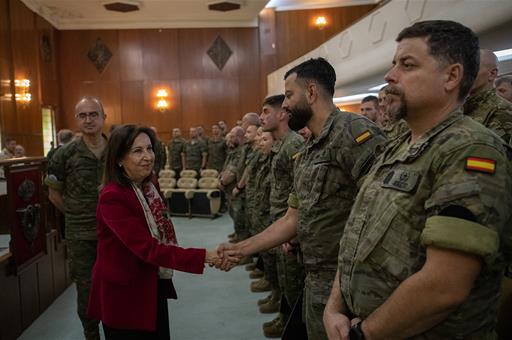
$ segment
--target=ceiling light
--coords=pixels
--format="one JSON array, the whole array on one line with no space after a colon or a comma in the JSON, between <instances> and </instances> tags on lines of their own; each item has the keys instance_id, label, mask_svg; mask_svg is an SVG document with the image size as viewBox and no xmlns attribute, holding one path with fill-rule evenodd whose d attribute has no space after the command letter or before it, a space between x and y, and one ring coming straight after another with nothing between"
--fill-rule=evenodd
<instances>
[{"instance_id":1,"label":"ceiling light","mask_svg":"<svg viewBox=\"0 0 512 340\"><path fill-rule=\"evenodd\" d=\"M327 18L326 20L325 16L320 16L316 17L314 22L316 27L319 29L323 29L327 24Z\"/></svg>"},{"instance_id":2,"label":"ceiling light","mask_svg":"<svg viewBox=\"0 0 512 340\"><path fill-rule=\"evenodd\" d=\"M503 62L503 61L512 60L512 49L506 49L504 50L494 51L494 54L497 56L498 60L498 61Z\"/></svg>"},{"instance_id":3,"label":"ceiling light","mask_svg":"<svg viewBox=\"0 0 512 340\"><path fill-rule=\"evenodd\" d=\"M339 104L347 104L358 103L364 98L367 96L376 96L379 94L375 93L363 93L359 94L333 98L334 103Z\"/></svg>"},{"instance_id":4,"label":"ceiling light","mask_svg":"<svg viewBox=\"0 0 512 340\"><path fill-rule=\"evenodd\" d=\"M384 84L380 84L372 87L367 90L371 91L379 91L384 87L389 84L387 83L382 83Z\"/></svg>"}]
</instances>

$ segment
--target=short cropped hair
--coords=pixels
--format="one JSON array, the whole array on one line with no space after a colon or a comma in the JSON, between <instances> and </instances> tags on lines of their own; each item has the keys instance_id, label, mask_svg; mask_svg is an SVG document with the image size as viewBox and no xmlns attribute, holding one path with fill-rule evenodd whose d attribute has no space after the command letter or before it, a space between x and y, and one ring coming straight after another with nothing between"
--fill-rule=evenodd
<instances>
[{"instance_id":1,"label":"short cropped hair","mask_svg":"<svg viewBox=\"0 0 512 340\"><path fill-rule=\"evenodd\" d=\"M144 133L149 137L152 145L155 146L157 141L156 135L152 129L148 127L130 124L126 125L119 125L113 130L109 138L106 153L105 167L102 184L104 186L111 181L121 185L128 186L130 185L130 181L125 172L123 167L119 166L119 164L129 152L133 144L135 139L139 134ZM142 182L146 182L151 179L152 173L151 175Z\"/></svg>"},{"instance_id":2,"label":"short cropped hair","mask_svg":"<svg viewBox=\"0 0 512 340\"><path fill-rule=\"evenodd\" d=\"M63 129L59 131L57 135L59 143L66 144L69 142L73 139L74 135L72 131L68 129Z\"/></svg>"},{"instance_id":3,"label":"short cropped hair","mask_svg":"<svg viewBox=\"0 0 512 340\"><path fill-rule=\"evenodd\" d=\"M372 102L373 102L375 106L378 106L379 102L378 98L376 96L370 95L365 97L364 97L361 102L361 103Z\"/></svg>"},{"instance_id":4,"label":"short cropped hair","mask_svg":"<svg viewBox=\"0 0 512 340\"><path fill-rule=\"evenodd\" d=\"M442 63L449 64L460 63L463 67L463 75L459 90L458 99L461 101L465 99L469 92L478 73L480 60L479 39L471 29L457 22L446 20L431 20L418 22L402 30L395 41L399 42L404 39L413 38L427 38L427 44L431 55Z\"/></svg>"},{"instance_id":5,"label":"short cropped hair","mask_svg":"<svg viewBox=\"0 0 512 340\"><path fill-rule=\"evenodd\" d=\"M263 106L266 105L268 105L274 108L279 108L281 107L283 102L284 102L285 96L282 94L278 94L280 95L276 95L270 96L264 99Z\"/></svg>"},{"instance_id":6,"label":"short cropped hair","mask_svg":"<svg viewBox=\"0 0 512 340\"><path fill-rule=\"evenodd\" d=\"M512 86L512 75L505 75L500 77L495 80L495 86L497 87L503 84L503 83L507 83Z\"/></svg>"},{"instance_id":7,"label":"short cropped hair","mask_svg":"<svg viewBox=\"0 0 512 340\"><path fill-rule=\"evenodd\" d=\"M289 75L296 73L297 75L297 79L308 80L317 82L324 90L332 96L334 95L334 91L336 79L336 74L334 69L330 63L326 59L319 57L321 58L313 58L306 61L294 67L286 72L284 79L288 78Z\"/></svg>"}]
</instances>

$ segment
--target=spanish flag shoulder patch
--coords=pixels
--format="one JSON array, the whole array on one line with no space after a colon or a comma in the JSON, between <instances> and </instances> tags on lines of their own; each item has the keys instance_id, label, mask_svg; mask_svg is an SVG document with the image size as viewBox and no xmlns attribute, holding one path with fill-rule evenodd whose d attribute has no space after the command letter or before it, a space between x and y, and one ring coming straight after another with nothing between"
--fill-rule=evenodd
<instances>
[{"instance_id":1,"label":"spanish flag shoulder patch","mask_svg":"<svg viewBox=\"0 0 512 340\"><path fill-rule=\"evenodd\" d=\"M491 159L476 157L468 157L466 158L465 169L468 171L475 171L487 173L492 174L494 174L496 170L496 161Z\"/></svg>"},{"instance_id":2,"label":"spanish flag shoulder patch","mask_svg":"<svg viewBox=\"0 0 512 340\"><path fill-rule=\"evenodd\" d=\"M355 142L359 145L363 144L365 142L371 138L372 136L371 132L368 130L366 130L366 131L362 133L358 136L355 138Z\"/></svg>"}]
</instances>

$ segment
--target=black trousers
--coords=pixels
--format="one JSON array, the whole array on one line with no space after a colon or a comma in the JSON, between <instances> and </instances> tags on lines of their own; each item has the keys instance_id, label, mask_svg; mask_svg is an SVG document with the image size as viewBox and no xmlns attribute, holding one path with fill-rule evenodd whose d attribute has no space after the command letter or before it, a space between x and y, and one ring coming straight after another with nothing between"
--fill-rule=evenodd
<instances>
[{"instance_id":1,"label":"black trousers","mask_svg":"<svg viewBox=\"0 0 512 340\"><path fill-rule=\"evenodd\" d=\"M164 280L158 280L157 301L157 321L156 330L152 332L137 330L115 329L109 327L103 323L102 324L106 340L170 340L169 318L166 294L165 289L168 287L164 284Z\"/></svg>"}]
</instances>

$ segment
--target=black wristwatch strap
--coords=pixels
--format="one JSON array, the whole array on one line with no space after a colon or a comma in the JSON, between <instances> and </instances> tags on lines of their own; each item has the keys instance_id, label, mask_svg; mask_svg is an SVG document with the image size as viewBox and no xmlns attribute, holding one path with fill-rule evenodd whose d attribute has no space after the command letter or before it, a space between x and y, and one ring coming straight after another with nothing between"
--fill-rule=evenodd
<instances>
[{"instance_id":1,"label":"black wristwatch strap","mask_svg":"<svg viewBox=\"0 0 512 340\"><path fill-rule=\"evenodd\" d=\"M351 328L349 332L349 339L352 340L364 340L365 338L364 334L361 327L362 327L362 321L355 324L351 327Z\"/></svg>"}]
</instances>

